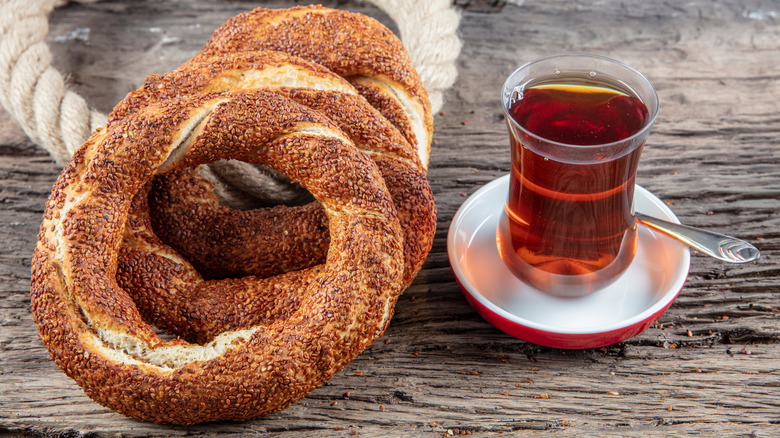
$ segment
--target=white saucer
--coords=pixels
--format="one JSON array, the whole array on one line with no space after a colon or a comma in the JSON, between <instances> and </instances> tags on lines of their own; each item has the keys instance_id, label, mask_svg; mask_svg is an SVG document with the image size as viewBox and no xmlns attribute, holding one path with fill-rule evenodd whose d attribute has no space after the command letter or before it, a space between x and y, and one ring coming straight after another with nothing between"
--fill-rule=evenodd
<instances>
[{"instance_id":1,"label":"white saucer","mask_svg":"<svg viewBox=\"0 0 780 438\"><path fill-rule=\"evenodd\" d=\"M486 320L512 336L537 344L560 348L594 348L622 341L640 333L655 322L671 304L682 288L687 277L690 264L690 252L686 246L640 225L637 254L628 269L613 283L607 287L583 297L573 298L556 297L537 290L516 278L505 266L499 255L496 240L498 220L507 196L509 180L508 175L490 182L467 199L453 218L448 234L447 247L451 267L469 302ZM634 203L636 211L678 223L676 216L664 203L644 188L636 186Z\"/></svg>"}]
</instances>

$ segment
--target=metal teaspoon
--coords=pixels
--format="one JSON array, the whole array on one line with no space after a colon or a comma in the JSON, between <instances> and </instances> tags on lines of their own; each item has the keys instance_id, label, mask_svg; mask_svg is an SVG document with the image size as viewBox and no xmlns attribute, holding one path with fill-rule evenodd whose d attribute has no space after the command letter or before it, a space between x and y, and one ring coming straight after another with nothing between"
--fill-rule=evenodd
<instances>
[{"instance_id":1,"label":"metal teaspoon","mask_svg":"<svg viewBox=\"0 0 780 438\"><path fill-rule=\"evenodd\" d=\"M758 259L760 254L758 249L745 241L732 237L684 225L673 223L642 214L637 212L635 216L638 222L699 250L704 253L720 260L732 263L747 263Z\"/></svg>"}]
</instances>

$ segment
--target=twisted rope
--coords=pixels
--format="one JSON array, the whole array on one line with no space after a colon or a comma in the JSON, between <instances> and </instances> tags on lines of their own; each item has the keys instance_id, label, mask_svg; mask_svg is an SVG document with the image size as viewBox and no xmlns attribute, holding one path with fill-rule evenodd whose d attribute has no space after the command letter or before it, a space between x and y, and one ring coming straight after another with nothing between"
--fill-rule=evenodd
<instances>
[{"instance_id":1,"label":"twisted rope","mask_svg":"<svg viewBox=\"0 0 780 438\"><path fill-rule=\"evenodd\" d=\"M52 65L52 55L44 40L48 31L48 15L55 7L66 4L69 0L4 0L0 6L0 102L21 126L32 141L47 150L59 164L67 163L76 149L86 141L94 129L105 124L107 115L89 108L85 99L67 88L65 79ZM461 44L456 32L460 18L450 5L450 0L366 0L386 12L399 27L400 35L428 91L433 110L437 111L442 107L444 91L453 85L457 75L455 60L460 52ZM217 167L212 169L215 174L230 185L230 181L243 184L249 181L249 190L262 191L264 187L281 191L280 198L289 197L276 176L269 176L260 171L245 168L221 170ZM98 0L74 0L81 3L91 3Z\"/></svg>"}]
</instances>

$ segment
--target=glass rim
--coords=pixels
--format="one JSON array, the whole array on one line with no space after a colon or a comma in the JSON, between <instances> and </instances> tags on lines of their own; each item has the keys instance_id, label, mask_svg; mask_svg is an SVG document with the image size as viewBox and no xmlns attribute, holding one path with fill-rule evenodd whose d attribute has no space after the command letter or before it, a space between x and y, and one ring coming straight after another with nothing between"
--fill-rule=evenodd
<instances>
[{"instance_id":1,"label":"glass rim","mask_svg":"<svg viewBox=\"0 0 780 438\"><path fill-rule=\"evenodd\" d=\"M607 57L599 55L571 53L563 53L565 54L552 55L536 59L523 64L512 72L507 78L504 83L501 90L501 97L504 114L508 121L515 127L536 140L552 145L565 148L575 148L579 150L589 150L614 147L618 145L632 142L637 138L644 136L654 123L659 111L659 99L656 89L646 76L634 68L620 61ZM533 133L521 125L510 115L506 97L508 89L508 85L513 76L520 71L528 68L535 64L562 58L584 58L594 59L612 64L624 69L637 77L647 85L652 92L650 97L654 104L654 111L648 114L649 118L645 124L639 131L624 139L612 142L592 145L578 145L567 143L558 142ZM638 97L647 105L640 95ZM630 90L634 91L633 86Z\"/></svg>"}]
</instances>

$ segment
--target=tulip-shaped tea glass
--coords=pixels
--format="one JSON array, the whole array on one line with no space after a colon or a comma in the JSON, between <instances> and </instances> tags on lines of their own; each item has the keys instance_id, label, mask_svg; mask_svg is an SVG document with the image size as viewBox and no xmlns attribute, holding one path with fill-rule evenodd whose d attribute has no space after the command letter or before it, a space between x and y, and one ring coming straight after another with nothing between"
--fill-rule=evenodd
<instances>
[{"instance_id":1,"label":"tulip-shaped tea glass","mask_svg":"<svg viewBox=\"0 0 780 438\"><path fill-rule=\"evenodd\" d=\"M619 277L632 261L637 248L638 234L633 209L635 178L641 151L658 111L658 99L654 87L641 73L619 62L603 57L587 55L561 55L530 62L512 73L503 86L502 97L511 143L511 171L509 191L504 211L499 221L497 240L502 260L518 278L540 290L559 296L582 296L607 286Z\"/></svg>"}]
</instances>

